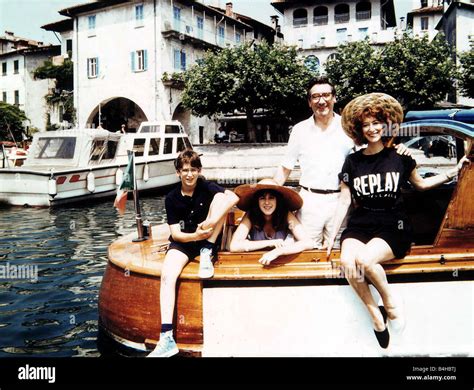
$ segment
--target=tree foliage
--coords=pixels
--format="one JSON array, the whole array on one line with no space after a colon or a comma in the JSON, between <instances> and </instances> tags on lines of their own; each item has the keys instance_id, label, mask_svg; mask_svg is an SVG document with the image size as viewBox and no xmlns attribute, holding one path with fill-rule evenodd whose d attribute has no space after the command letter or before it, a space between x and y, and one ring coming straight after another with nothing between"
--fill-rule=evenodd
<instances>
[{"instance_id":1,"label":"tree foliage","mask_svg":"<svg viewBox=\"0 0 474 390\"><path fill-rule=\"evenodd\" d=\"M23 123L27 118L24 111L20 110L17 106L2 102L0 102L0 140L9 140L13 141L12 134L16 141L22 140Z\"/></svg>"},{"instance_id":2,"label":"tree foliage","mask_svg":"<svg viewBox=\"0 0 474 390\"><path fill-rule=\"evenodd\" d=\"M56 79L56 88L60 90L73 91L73 62L69 59L65 59L62 65L54 65L50 60L43 62L45 63L34 71L34 77L38 79Z\"/></svg>"},{"instance_id":3,"label":"tree foliage","mask_svg":"<svg viewBox=\"0 0 474 390\"><path fill-rule=\"evenodd\" d=\"M459 58L460 62L460 69L458 77L459 82L459 86L463 95L470 98L474 98L474 47L468 51L460 54Z\"/></svg>"},{"instance_id":4,"label":"tree foliage","mask_svg":"<svg viewBox=\"0 0 474 390\"><path fill-rule=\"evenodd\" d=\"M456 74L456 67L452 57L451 49L440 33L431 43L426 36L421 38L413 37L406 32L401 38L387 44L381 49L372 48L368 40L361 42L348 43L339 47L335 59L329 61L326 68L329 78L337 85L339 102L344 105L358 95L371 92L385 92L397 98L406 110L415 109L428 109L433 108L434 104L444 99L447 93L452 90Z\"/></svg>"},{"instance_id":5,"label":"tree foliage","mask_svg":"<svg viewBox=\"0 0 474 390\"><path fill-rule=\"evenodd\" d=\"M45 100L49 106L62 103L64 110L63 119L69 122L75 122L75 114L73 92L73 62L69 59L65 59L64 63L60 65L55 65L49 60L35 70L34 77L38 79L56 79L56 86L55 90L45 96ZM47 124L47 128L51 128L51 123Z\"/></svg>"},{"instance_id":6,"label":"tree foliage","mask_svg":"<svg viewBox=\"0 0 474 390\"><path fill-rule=\"evenodd\" d=\"M218 52L208 52L202 60L185 73L185 86L183 96L183 105L191 110L196 115L209 117L236 111L247 113L248 127L252 125L253 117L258 109L263 109L275 117L295 118L307 107L305 95L306 91L306 84L313 74L297 59L297 50L293 47L271 46L265 42L256 45L246 44L236 47L224 49Z\"/></svg>"}]
</instances>

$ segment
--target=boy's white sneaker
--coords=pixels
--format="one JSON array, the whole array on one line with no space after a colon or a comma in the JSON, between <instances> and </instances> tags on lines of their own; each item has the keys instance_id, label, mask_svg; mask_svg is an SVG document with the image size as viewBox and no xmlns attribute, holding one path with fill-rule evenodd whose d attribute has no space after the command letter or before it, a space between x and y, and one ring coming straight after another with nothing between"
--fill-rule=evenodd
<instances>
[{"instance_id":1,"label":"boy's white sneaker","mask_svg":"<svg viewBox=\"0 0 474 390\"><path fill-rule=\"evenodd\" d=\"M167 332L160 334L160 339L155 348L147 357L170 357L179 353L179 350L175 341L172 334L172 330Z\"/></svg>"},{"instance_id":2,"label":"boy's white sneaker","mask_svg":"<svg viewBox=\"0 0 474 390\"><path fill-rule=\"evenodd\" d=\"M200 262L198 276L203 279L209 278L213 277L214 273L214 267L211 258L212 253L212 249L206 248L202 248L200 251Z\"/></svg>"}]
</instances>

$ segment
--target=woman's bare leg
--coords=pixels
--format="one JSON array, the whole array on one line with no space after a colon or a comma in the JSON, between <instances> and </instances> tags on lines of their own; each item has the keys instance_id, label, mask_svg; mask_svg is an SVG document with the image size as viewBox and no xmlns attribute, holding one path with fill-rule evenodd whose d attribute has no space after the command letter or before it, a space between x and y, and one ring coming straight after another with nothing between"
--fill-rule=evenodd
<instances>
[{"instance_id":1,"label":"woman's bare leg","mask_svg":"<svg viewBox=\"0 0 474 390\"><path fill-rule=\"evenodd\" d=\"M364 277L364 268L361 268L357 261L359 254L364 252L366 245L360 241L349 237L342 242L341 251L341 261L345 276L349 283L366 307L372 320L374 329L378 331L383 331L385 327L382 315L372 295L367 282Z\"/></svg>"}]
</instances>

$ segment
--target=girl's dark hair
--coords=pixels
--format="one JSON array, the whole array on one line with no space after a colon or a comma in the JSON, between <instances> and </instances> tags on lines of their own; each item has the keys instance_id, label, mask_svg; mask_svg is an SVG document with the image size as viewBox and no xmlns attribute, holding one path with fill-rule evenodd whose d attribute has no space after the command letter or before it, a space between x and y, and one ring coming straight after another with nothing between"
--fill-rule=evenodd
<instances>
[{"instance_id":1,"label":"girl's dark hair","mask_svg":"<svg viewBox=\"0 0 474 390\"><path fill-rule=\"evenodd\" d=\"M275 211L272 215L272 225L276 232L282 230L284 231L288 229L288 223L287 217L289 210L286 201L280 193L276 191L265 189L256 192L252 198L251 205L247 213L252 224L257 230L262 230L265 224L265 220L264 215L260 209L259 204L259 197L267 194L268 193L275 196L277 202Z\"/></svg>"},{"instance_id":2,"label":"girl's dark hair","mask_svg":"<svg viewBox=\"0 0 474 390\"><path fill-rule=\"evenodd\" d=\"M199 155L193 150L189 149L185 149L179 154L174 163L176 171L180 171L183 168L184 164L190 164L191 167L196 168L202 168L202 166Z\"/></svg>"}]
</instances>

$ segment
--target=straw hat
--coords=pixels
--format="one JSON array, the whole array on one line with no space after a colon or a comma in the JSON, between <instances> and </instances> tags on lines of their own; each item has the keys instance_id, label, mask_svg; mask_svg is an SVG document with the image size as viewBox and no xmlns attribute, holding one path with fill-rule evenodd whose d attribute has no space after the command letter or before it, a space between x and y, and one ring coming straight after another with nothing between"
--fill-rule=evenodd
<instances>
[{"instance_id":1,"label":"straw hat","mask_svg":"<svg viewBox=\"0 0 474 390\"><path fill-rule=\"evenodd\" d=\"M347 104L342 113L341 118L342 126L346 134L351 138L360 142L362 134L357 128L357 123L362 116L363 112L368 108L376 109L376 111L381 110L386 115L387 121L389 121L393 124L400 124L403 120L403 109L399 102L393 97L384 93L369 93L355 98Z\"/></svg>"},{"instance_id":2,"label":"straw hat","mask_svg":"<svg viewBox=\"0 0 474 390\"><path fill-rule=\"evenodd\" d=\"M298 210L302 207L303 201L299 194L294 190L278 185L272 178L266 178L255 184L246 184L238 186L234 191L236 195L238 195L240 199L237 205L240 209L246 211L250 208L250 204L255 193L262 190L272 190L280 193L285 200L290 211Z\"/></svg>"}]
</instances>

